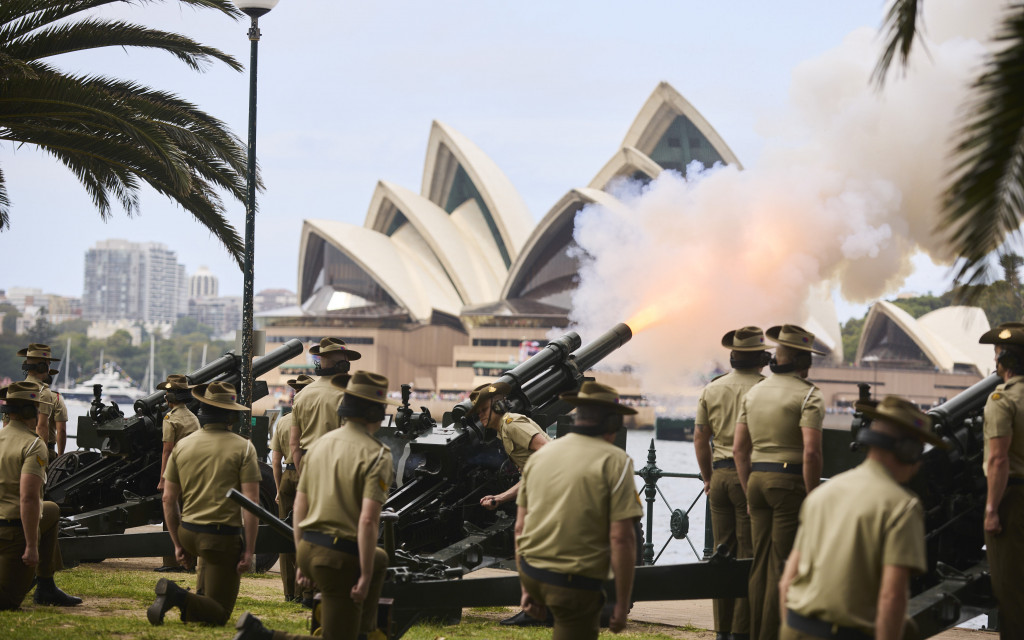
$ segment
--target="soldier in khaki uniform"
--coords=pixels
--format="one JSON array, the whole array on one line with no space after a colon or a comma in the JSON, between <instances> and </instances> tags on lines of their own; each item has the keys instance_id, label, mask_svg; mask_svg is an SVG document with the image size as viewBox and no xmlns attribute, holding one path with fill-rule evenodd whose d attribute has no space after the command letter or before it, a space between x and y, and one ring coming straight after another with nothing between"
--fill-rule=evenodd
<instances>
[{"instance_id":1,"label":"soldier in khaki uniform","mask_svg":"<svg viewBox=\"0 0 1024 640\"><path fill-rule=\"evenodd\" d=\"M239 489L250 500L257 502L261 475L254 447L250 441L230 431L246 407L237 403L235 387L228 383L215 382L194 387L191 393L200 403L200 430L179 442L172 452L167 464L163 497L164 515L179 563L188 566L198 559L196 593L187 592L172 581L162 577L155 587L156 599L146 612L151 625L162 624L165 613L172 607L180 608L182 621L219 625L226 624L233 609L240 585L240 574L251 568L258 523L256 517L226 498L229 489ZM179 497L183 505L179 514Z\"/></svg>"},{"instance_id":2,"label":"soldier in khaki uniform","mask_svg":"<svg viewBox=\"0 0 1024 640\"><path fill-rule=\"evenodd\" d=\"M172 374L163 382L157 385L156 389L165 391L165 399L168 405L168 410L164 416L162 428L162 454L160 476L157 489L162 492L165 484L164 475L171 453L178 442L199 429L199 422L195 415L189 410L186 403L192 398L191 393L193 386L189 384L186 375ZM162 566L156 569L157 572L173 572L187 570L179 564L175 556L163 556ZM166 521L162 527L167 530Z\"/></svg>"},{"instance_id":3,"label":"soldier in khaki uniform","mask_svg":"<svg viewBox=\"0 0 1024 640\"><path fill-rule=\"evenodd\" d=\"M80 604L82 599L66 594L55 586L53 575L63 567L58 541L59 508L55 503L42 501L46 472L47 452L44 442L35 431L39 407L42 402L42 390L34 381L26 380L0 389L0 399L5 403L0 409L9 420L0 433L0 610L18 609L32 584L33 576L38 580L33 602L44 605L73 606Z\"/></svg>"},{"instance_id":4,"label":"soldier in khaki uniform","mask_svg":"<svg viewBox=\"0 0 1024 640\"><path fill-rule=\"evenodd\" d=\"M722 339L722 346L730 350L730 363L733 370L716 378L705 387L699 399L695 423L694 446L710 507L715 548L723 545L736 558L752 558L752 546L746 498L736 468L732 453L734 432L742 401L749 389L764 379L760 372L769 362L763 331L758 327L751 326L728 332ZM713 599L716 636L718 640L746 640L749 636L749 608L747 599Z\"/></svg>"},{"instance_id":5,"label":"soldier in khaki uniform","mask_svg":"<svg viewBox=\"0 0 1024 640\"><path fill-rule=\"evenodd\" d=\"M778 345L771 366L774 375L751 388L744 399L735 430L733 452L740 481L745 490L750 514L754 558L748 589L751 637L760 640L775 640L778 636L780 618L778 584L783 565L792 547L798 525L800 507L807 494L819 484L822 466L821 431L824 418L824 402L822 392L806 379L812 360L811 353L824 354L813 348L814 335L795 325L781 325L766 330L767 337Z\"/></svg>"},{"instance_id":6,"label":"soldier in khaki uniform","mask_svg":"<svg viewBox=\"0 0 1024 640\"><path fill-rule=\"evenodd\" d=\"M947 446L932 432L930 418L904 399L889 395L881 402L858 403L856 407L874 422L858 432L857 441L868 448L864 463L835 477L808 496L801 510L799 530L778 588L787 611L780 632L782 640L811 640L819 638L903 638L911 574L927 569L923 507L915 495L903 487L918 471L925 443L943 447Z\"/></svg>"},{"instance_id":7,"label":"soldier in khaki uniform","mask_svg":"<svg viewBox=\"0 0 1024 640\"><path fill-rule=\"evenodd\" d=\"M635 523L643 511L634 485L632 459L613 443L624 417L637 412L619 403L618 393L610 387L591 381L585 382L578 393L562 394L561 399L576 406L573 432L556 440L531 456L525 467L517 501L516 556L522 587L522 608L540 620L548 609L554 614L554 640L597 639L604 596L600 588L611 572L615 576L616 600L609 627L616 634L624 628L630 604L636 554Z\"/></svg>"},{"instance_id":8,"label":"soldier in khaki uniform","mask_svg":"<svg viewBox=\"0 0 1024 640\"><path fill-rule=\"evenodd\" d=\"M496 431L507 454L520 473L531 455L549 442L549 438L539 426L527 416L506 411L504 401L510 390L509 384L499 382L485 384L478 387L471 393L470 400L474 403L468 415L477 416L482 426ZM518 481L513 487L498 495L487 495L480 499L481 506L493 510L502 504L516 499L520 485Z\"/></svg>"},{"instance_id":9,"label":"soldier in khaki uniform","mask_svg":"<svg viewBox=\"0 0 1024 640\"><path fill-rule=\"evenodd\" d=\"M984 428L985 448L983 468L987 479L987 496L984 526L986 547L994 593L999 603L1000 638L1024 638L1024 323L1006 323L982 335L981 344L993 344L996 355L996 372L1004 381L987 400L984 411Z\"/></svg>"},{"instance_id":10,"label":"soldier in khaki uniform","mask_svg":"<svg viewBox=\"0 0 1024 640\"><path fill-rule=\"evenodd\" d=\"M280 519L285 519L292 512L299 476L291 459L289 441L293 415L289 413L277 419L271 445L271 465L277 490L276 500ZM310 589L304 589L296 593L295 584L295 553L283 553L279 555L280 568L285 600L302 602L312 609L314 592ZM315 381L313 377L301 375L294 379L288 380L287 384L295 391L296 396L307 386Z\"/></svg>"},{"instance_id":11,"label":"soldier in khaki uniform","mask_svg":"<svg viewBox=\"0 0 1024 640\"><path fill-rule=\"evenodd\" d=\"M47 444L50 463L65 452L67 436L66 427L68 419L68 413L65 401L60 394L52 389L53 379L59 374L59 370L49 369L43 383L51 392L54 405L48 419L48 431Z\"/></svg>"},{"instance_id":12,"label":"soldier in khaki uniform","mask_svg":"<svg viewBox=\"0 0 1024 640\"><path fill-rule=\"evenodd\" d=\"M42 387L41 402L38 408L37 424L35 428L36 432L47 446L48 450L54 447L49 447L50 442L49 433L49 423L56 404L53 395L45 381L50 369L49 364L60 360L53 357L49 346L41 343L32 343L28 347L18 351L16 356L26 358L21 369L26 372L26 380L34 382Z\"/></svg>"},{"instance_id":13,"label":"soldier in khaki uniform","mask_svg":"<svg viewBox=\"0 0 1024 640\"><path fill-rule=\"evenodd\" d=\"M376 546L381 508L392 482L393 468L391 450L373 437L385 416L385 406L400 404L387 397L388 381L385 376L357 370L348 382L343 400L338 412L345 421L345 428L336 429L318 439L309 450L306 469L300 477L294 510L296 525L294 530L299 570L296 581L312 580L320 589L322 596L321 612L322 636L334 640L354 640L358 637L384 637L376 629L377 605L387 565L387 554ZM255 616L246 613L236 622L236 639L297 640L311 637L266 629Z\"/></svg>"},{"instance_id":14,"label":"soldier in khaki uniform","mask_svg":"<svg viewBox=\"0 0 1024 640\"><path fill-rule=\"evenodd\" d=\"M300 474L302 470L302 455L316 439L340 426L340 419L337 412L348 376L350 362L361 358L361 353L347 348L344 342L337 338L326 337L321 339L320 343L310 348L309 352L314 358L318 380L306 388L300 399L296 399L293 409L293 420L289 440L292 460ZM335 377L339 378L339 384L331 384Z\"/></svg>"}]
</instances>

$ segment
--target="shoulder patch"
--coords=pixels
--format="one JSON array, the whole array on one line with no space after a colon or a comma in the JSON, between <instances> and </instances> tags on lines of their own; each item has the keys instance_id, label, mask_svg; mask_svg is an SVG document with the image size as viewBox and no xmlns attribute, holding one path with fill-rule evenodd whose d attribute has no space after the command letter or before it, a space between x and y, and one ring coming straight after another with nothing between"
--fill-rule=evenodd
<instances>
[{"instance_id":1,"label":"shoulder patch","mask_svg":"<svg viewBox=\"0 0 1024 640\"><path fill-rule=\"evenodd\" d=\"M513 421L513 417L511 416L507 416L505 422L507 424L511 424Z\"/></svg>"},{"instance_id":2,"label":"shoulder patch","mask_svg":"<svg viewBox=\"0 0 1024 640\"><path fill-rule=\"evenodd\" d=\"M998 392L994 392L991 396L992 401L993 400L999 400L1002 398L1002 394Z\"/></svg>"},{"instance_id":3,"label":"shoulder patch","mask_svg":"<svg viewBox=\"0 0 1024 640\"><path fill-rule=\"evenodd\" d=\"M46 461L39 456L36 456L36 458L37 462L40 467L45 467L46 463Z\"/></svg>"},{"instance_id":4,"label":"shoulder patch","mask_svg":"<svg viewBox=\"0 0 1024 640\"><path fill-rule=\"evenodd\" d=\"M386 491L388 490L388 486L383 479L379 478L378 477L378 482L379 486L382 491Z\"/></svg>"}]
</instances>

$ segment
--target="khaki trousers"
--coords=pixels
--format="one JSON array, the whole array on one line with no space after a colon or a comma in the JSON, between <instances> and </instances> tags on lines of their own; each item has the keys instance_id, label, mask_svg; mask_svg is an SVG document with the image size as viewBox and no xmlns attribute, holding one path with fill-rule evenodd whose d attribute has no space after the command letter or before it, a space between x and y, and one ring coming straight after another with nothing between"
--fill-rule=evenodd
<instances>
[{"instance_id":1,"label":"khaki trousers","mask_svg":"<svg viewBox=\"0 0 1024 640\"><path fill-rule=\"evenodd\" d=\"M377 628L378 603L388 563L387 555L381 547L375 550L373 572L367 597L363 603L355 603L351 598L351 590L361 576L358 556L327 548L302 540L297 550L297 561L304 574L315 582L321 593L321 637L330 640L355 640L360 633L367 634ZM281 631L274 631L274 640L304 640L313 636L292 634Z\"/></svg>"},{"instance_id":2,"label":"khaki trousers","mask_svg":"<svg viewBox=\"0 0 1024 640\"><path fill-rule=\"evenodd\" d=\"M999 514L1002 533L995 535L984 533L992 587L999 605L999 630L1001 639L1016 639L1024 638L1024 485L1013 485L1007 487L1000 505Z\"/></svg>"},{"instance_id":3,"label":"khaki trousers","mask_svg":"<svg viewBox=\"0 0 1024 640\"><path fill-rule=\"evenodd\" d=\"M600 615L605 600L603 592L556 586L534 580L520 570L519 574L522 585L534 600L546 606L554 618L553 640L594 640L598 638L600 627Z\"/></svg>"},{"instance_id":4,"label":"khaki trousers","mask_svg":"<svg viewBox=\"0 0 1024 640\"><path fill-rule=\"evenodd\" d=\"M775 640L779 637L780 618L778 585L784 564L793 546L799 522L799 511L806 494L802 475L773 472L751 472L748 484L747 498L750 509L750 519L753 548L753 563L749 580L750 633L752 639Z\"/></svg>"},{"instance_id":5,"label":"khaki trousers","mask_svg":"<svg viewBox=\"0 0 1024 640\"><path fill-rule=\"evenodd\" d=\"M715 548L724 545L733 556L739 559L752 558L753 552L749 516L747 512L747 502L736 469L724 468L713 470L708 498L710 507ZM746 598L713 600L715 630L720 633L733 633L748 634L750 625L749 604Z\"/></svg>"},{"instance_id":6,"label":"khaki trousers","mask_svg":"<svg viewBox=\"0 0 1024 640\"><path fill-rule=\"evenodd\" d=\"M296 553L280 553L279 558L279 566L281 574L284 594L286 598L290 599L299 596L305 599L312 599L315 592L311 589L300 589L296 591L295 579L296 567ZM285 519L293 509L295 496L297 492L298 471L286 469L282 471L280 487L278 492L279 496L278 512L281 519Z\"/></svg>"},{"instance_id":7,"label":"khaki trousers","mask_svg":"<svg viewBox=\"0 0 1024 640\"><path fill-rule=\"evenodd\" d=\"M240 577L237 571L237 565L241 558L243 549L242 536L202 533L196 533L180 527L178 531L179 540L186 551L197 559L197 584L196 593L186 593L186 604L182 613L182 621L196 622L222 627L230 618L239 591Z\"/></svg>"},{"instance_id":8,"label":"khaki trousers","mask_svg":"<svg viewBox=\"0 0 1024 640\"><path fill-rule=\"evenodd\" d=\"M49 578L64 567L58 544L58 532L59 508L54 502L44 501L39 526L39 564L35 567L26 566L21 559L25 549L25 538L22 526L0 527L0 610L18 609L31 587L34 576Z\"/></svg>"}]
</instances>

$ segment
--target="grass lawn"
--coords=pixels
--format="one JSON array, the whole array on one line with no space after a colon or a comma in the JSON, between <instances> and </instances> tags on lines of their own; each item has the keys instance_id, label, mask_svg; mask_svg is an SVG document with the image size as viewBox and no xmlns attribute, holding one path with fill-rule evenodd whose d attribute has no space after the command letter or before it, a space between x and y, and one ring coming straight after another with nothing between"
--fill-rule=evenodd
<instances>
[{"instance_id":1,"label":"grass lawn","mask_svg":"<svg viewBox=\"0 0 1024 640\"><path fill-rule=\"evenodd\" d=\"M154 600L153 586L162 575L152 572L153 565L148 559L110 560L97 564L86 564L57 574L56 580L61 589L85 599L82 606L71 608L38 607L33 604L30 592L19 612L0 612L0 640L114 639L118 640L187 638L191 639L233 638L233 622L245 611L252 611L269 627L296 633L308 633L309 611L296 604L283 602L280 579L277 574L248 575L243 578L240 594L232 616L232 626L218 628L181 624L175 608L168 613L163 626L154 627L147 622L145 610ZM465 611L462 624L455 626L421 625L415 627L403 637L410 640L496 639L535 640L551 638L551 630L545 628L511 629L498 625L499 620L513 613L513 609L487 608ZM712 633L695 629L631 623L625 632L616 637L644 640L667 640L681 638L714 638ZM170 578L194 591L196 578L195 574L169 574ZM614 637L606 630L601 636Z\"/></svg>"}]
</instances>

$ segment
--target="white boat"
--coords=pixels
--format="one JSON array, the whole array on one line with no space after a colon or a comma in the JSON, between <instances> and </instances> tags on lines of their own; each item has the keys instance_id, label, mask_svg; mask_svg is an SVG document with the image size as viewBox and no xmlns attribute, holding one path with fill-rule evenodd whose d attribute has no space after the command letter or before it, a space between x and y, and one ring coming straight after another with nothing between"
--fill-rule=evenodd
<instances>
[{"instance_id":1,"label":"white boat","mask_svg":"<svg viewBox=\"0 0 1024 640\"><path fill-rule=\"evenodd\" d=\"M109 362L104 364L102 370L89 379L72 387L55 390L67 400L78 400L92 403L94 395L93 385L102 385L102 399L108 403L112 401L123 407L131 407L135 401L148 395L142 390L133 386L115 369L113 364Z\"/></svg>"}]
</instances>

